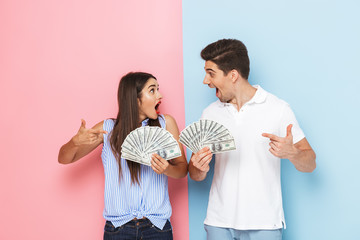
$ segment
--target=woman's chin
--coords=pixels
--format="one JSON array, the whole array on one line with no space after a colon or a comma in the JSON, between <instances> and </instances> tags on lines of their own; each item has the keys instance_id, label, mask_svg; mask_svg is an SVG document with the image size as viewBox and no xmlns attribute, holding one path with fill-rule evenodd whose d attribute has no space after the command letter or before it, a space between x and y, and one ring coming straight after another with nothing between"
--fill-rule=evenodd
<instances>
[{"instance_id":1,"label":"woman's chin","mask_svg":"<svg viewBox=\"0 0 360 240\"><path fill-rule=\"evenodd\" d=\"M148 116L149 119L153 119L154 120L158 118L158 114L156 112L154 115Z\"/></svg>"}]
</instances>

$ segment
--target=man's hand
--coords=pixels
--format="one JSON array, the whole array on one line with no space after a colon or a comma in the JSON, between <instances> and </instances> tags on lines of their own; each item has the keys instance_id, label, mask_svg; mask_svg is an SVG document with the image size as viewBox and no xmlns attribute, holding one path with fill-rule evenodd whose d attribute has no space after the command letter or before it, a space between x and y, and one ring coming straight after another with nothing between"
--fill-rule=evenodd
<instances>
[{"instance_id":1,"label":"man's hand","mask_svg":"<svg viewBox=\"0 0 360 240\"><path fill-rule=\"evenodd\" d=\"M261 135L270 139L270 144L269 142L270 148L269 150L274 156L285 159L289 159L299 153L299 149L296 148L293 143L293 136L291 130L293 125L291 124L287 126L287 132L286 137L280 137L272 134L266 133L264 133Z\"/></svg>"},{"instance_id":2,"label":"man's hand","mask_svg":"<svg viewBox=\"0 0 360 240\"><path fill-rule=\"evenodd\" d=\"M190 160L195 168L203 172L207 173L209 170L210 169L209 164L211 160L213 155L209 148L208 147L204 147L204 148L197 152L198 153L193 154Z\"/></svg>"}]
</instances>

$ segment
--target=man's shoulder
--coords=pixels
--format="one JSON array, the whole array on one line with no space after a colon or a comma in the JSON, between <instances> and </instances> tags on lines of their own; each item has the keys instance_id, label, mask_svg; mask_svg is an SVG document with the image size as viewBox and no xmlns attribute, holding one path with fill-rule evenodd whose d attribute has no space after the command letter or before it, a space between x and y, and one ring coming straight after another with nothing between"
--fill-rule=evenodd
<instances>
[{"instance_id":1,"label":"man's shoulder","mask_svg":"<svg viewBox=\"0 0 360 240\"><path fill-rule=\"evenodd\" d=\"M273 94L269 92L266 92L266 103L273 105L275 108L275 106L282 107L286 105L288 105L288 103L284 100Z\"/></svg>"},{"instance_id":2,"label":"man's shoulder","mask_svg":"<svg viewBox=\"0 0 360 240\"><path fill-rule=\"evenodd\" d=\"M221 104L220 100L217 100L213 102L208 105L204 110L205 111L207 111L219 108L221 105Z\"/></svg>"},{"instance_id":3,"label":"man's shoulder","mask_svg":"<svg viewBox=\"0 0 360 240\"><path fill-rule=\"evenodd\" d=\"M210 114L210 115L214 113L218 113L218 112L221 108L222 105L220 101L218 100L215 101L210 104L204 109L202 115L204 116L202 117L207 116Z\"/></svg>"}]
</instances>

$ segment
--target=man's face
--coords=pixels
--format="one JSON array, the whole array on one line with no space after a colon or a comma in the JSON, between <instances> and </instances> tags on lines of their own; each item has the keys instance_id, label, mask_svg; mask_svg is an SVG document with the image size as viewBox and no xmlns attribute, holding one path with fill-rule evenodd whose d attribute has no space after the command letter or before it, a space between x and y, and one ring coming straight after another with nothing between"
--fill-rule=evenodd
<instances>
[{"instance_id":1,"label":"man's face","mask_svg":"<svg viewBox=\"0 0 360 240\"><path fill-rule=\"evenodd\" d=\"M216 88L216 97L218 97L221 102L227 102L231 101L234 97L233 91L233 87L231 83L231 72L224 76L224 72L218 68L218 67L214 62L210 61L206 61L205 63L205 67L204 67L206 74L203 83L208 85L211 88Z\"/></svg>"}]
</instances>

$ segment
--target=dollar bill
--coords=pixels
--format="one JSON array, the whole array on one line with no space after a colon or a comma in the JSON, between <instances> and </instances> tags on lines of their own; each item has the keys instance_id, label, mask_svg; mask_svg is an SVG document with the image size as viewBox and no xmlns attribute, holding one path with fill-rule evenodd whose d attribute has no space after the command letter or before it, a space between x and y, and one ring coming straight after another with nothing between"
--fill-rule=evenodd
<instances>
[{"instance_id":1,"label":"dollar bill","mask_svg":"<svg viewBox=\"0 0 360 240\"><path fill-rule=\"evenodd\" d=\"M210 148L213 153L218 153L226 151L234 150L236 149L235 142L233 137L227 128L220 124L214 121L206 119L202 119L189 125L180 133L179 140L182 143L193 152L195 153L202 149L202 148L206 146Z\"/></svg>"},{"instance_id":2,"label":"dollar bill","mask_svg":"<svg viewBox=\"0 0 360 240\"><path fill-rule=\"evenodd\" d=\"M229 132L223 125L217 124L213 129L209 130L207 135L206 139L215 139L219 136L223 136L224 135L229 134Z\"/></svg>"},{"instance_id":3,"label":"dollar bill","mask_svg":"<svg viewBox=\"0 0 360 240\"><path fill-rule=\"evenodd\" d=\"M191 144L184 139L182 139L178 140L193 152L195 153L198 151L196 150L195 150Z\"/></svg>"},{"instance_id":4,"label":"dollar bill","mask_svg":"<svg viewBox=\"0 0 360 240\"><path fill-rule=\"evenodd\" d=\"M163 141L160 143L155 141L151 144L150 148L145 151L156 151L156 150L165 148L169 147L178 146L178 144L176 140L172 138L169 137L169 138L164 141Z\"/></svg>"},{"instance_id":5,"label":"dollar bill","mask_svg":"<svg viewBox=\"0 0 360 240\"><path fill-rule=\"evenodd\" d=\"M129 134L125 139L121 147L121 157L125 159L143 164L150 166L151 164L151 154L156 153L163 157L166 160L172 159L181 156L181 151L178 143L171 133L164 129L159 127L151 126L144 126L136 129Z\"/></svg>"},{"instance_id":6,"label":"dollar bill","mask_svg":"<svg viewBox=\"0 0 360 240\"><path fill-rule=\"evenodd\" d=\"M140 142L137 132L134 131L133 134L129 134L127 137L129 137L135 145L139 151L141 151L143 146L140 143ZM125 138L124 143L126 140L126 138Z\"/></svg>"},{"instance_id":7,"label":"dollar bill","mask_svg":"<svg viewBox=\"0 0 360 240\"><path fill-rule=\"evenodd\" d=\"M220 153L233 150L236 150L236 147L234 139L228 139L230 140L226 140L211 142L204 142L202 145L202 147L209 147L209 148L211 152L217 154L215 153Z\"/></svg>"},{"instance_id":8,"label":"dollar bill","mask_svg":"<svg viewBox=\"0 0 360 240\"><path fill-rule=\"evenodd\" d=\"M193 152L195 152L195 151L190 143L186 138L184 135L186 134L181 134L183 135L180 135L179 141L186 146Z\"/></svg>"},{"instance_id":9,"label":"dollar bill","mask_svg":"<svg viewBox=\"0 0 360 240\"><path fill-rule=\"evenodd\" d=\"M157 137L161 131L161 128L157 127L150 127L151 131L149 132L149 136L147 141L149 144L153 142Z\"/></svg>"},{"instance_id":10,"label":"dollar bill","mask_svg":"<svg viewBox=\"0 0 360 240\"><path fill-rule=\"evenodd\" d=\"M180 139L182 138L182 140L185 146L187 146L191 151L195 153L199 150L195 144L194 146L191 140L191 133L188 129L184 129L181 134Z\"/></svg>"},{"instance_id":11,"label":"dollar bill","mask_svg":"<svg viewBox=\"0 0 360 240\"><path fill-rule=\"evenodd\" d=\"M149 152L149 157L151 160L151 156L155 153L156 153L161 157L166 160L168 160L182 156L181 155L181 151L179 147L179 145L173 146L165 148L163 148L153 151Z\"/></svg>"},{"instance_id":12,"label":"dollar bill","mask_svg":"<svg viewBox=\"0 0 360 240\"><path fill-rule=\"evenodd\" d=\"M128 153L139 154L137 155L141 154L141 151L135 147L136 146L131 145L129 141L124 141L124 143L122 145L122 150L124 150L124 152L130 152Z\"/></svg>"},{"instance_id":13,"label":"dollar bill","mask_svg":"<svg viewBox=\"0 0 360 240\"><path fill-rule=\"evenodd\" d=\"M148 165L146 166L151 166L151 159L146 156L141 156L139 155L135 156L129 153L123 152L121 156L123 158L127 160L128 160L140 163L141 164Z\"/></svg>"}]
</instances>

